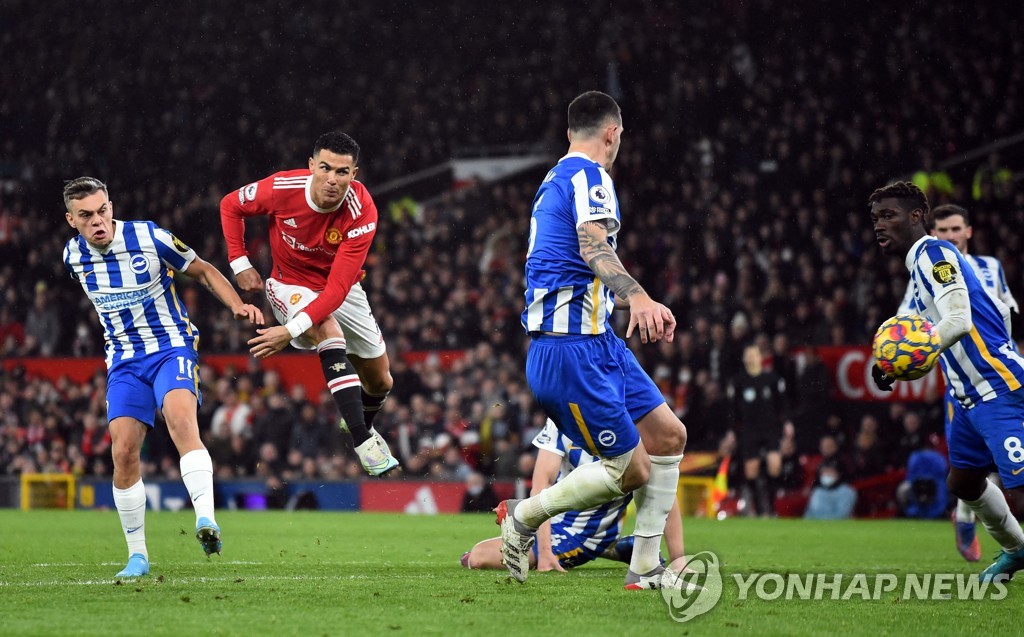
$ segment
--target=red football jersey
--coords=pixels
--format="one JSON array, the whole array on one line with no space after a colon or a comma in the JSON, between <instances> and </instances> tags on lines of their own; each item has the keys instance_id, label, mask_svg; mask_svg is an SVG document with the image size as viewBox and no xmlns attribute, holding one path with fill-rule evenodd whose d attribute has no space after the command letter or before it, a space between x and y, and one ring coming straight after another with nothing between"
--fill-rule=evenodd
<instances>
[{"instance_id":1,"label":"red football jersey","mask_svg":"<svg viewBox=\"0 0 1024 637\"><path fill-rule=\"evenodd\" d=\"M365 186L354 179L341 202L335 209L323 209L316 206L309 193L311 174L307 168L280 172L245 186L223 198L220 207L223 234L227 243L229 262L247 255L244 238L244 217L269 215L270 243L273 265L272 277L284 283L302 286L321 293L304 311L316 325L342 304L352 286L360 280L364 263L376 231L378 212Z\"/></svg>"}]
</instances>

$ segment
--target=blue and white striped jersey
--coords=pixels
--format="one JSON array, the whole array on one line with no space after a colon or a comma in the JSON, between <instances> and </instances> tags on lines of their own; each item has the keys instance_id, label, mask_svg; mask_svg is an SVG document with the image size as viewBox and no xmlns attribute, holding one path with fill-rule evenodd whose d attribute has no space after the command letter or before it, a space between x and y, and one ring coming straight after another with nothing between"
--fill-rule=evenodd
<instances>
[{"instance_id":1,"label":"blue and white striped jersey","mask_svg":"<svg viewBox=\"0 0 1024 637\"><path fill-rule=\"evenodd\" d=\"M196 257L196 253L169 232L148 221L116 221L113 241L103 250L91 246L80 234L67 242L63 255L65 265L82 287L95 307L104 330L106 362L109 369L122 360L154 353L167 348L187 346L197 347L198 329L190 323L186 309L176 294L170 268L180 271L188 267Z\"/></svg>"},{"instance_id":2,"label":"blue and white striped jersey","mask_svg":"<svg viewBox=\"0 0 1024 637\"><path fill-rule=\"evenodd\" d=\"M971 303L972 330L940 356L940 362L947 379L950 393L968 408L979 402L1019 389L1024 378L1024 359L1015 350L1004 319L1009 311L1001 301L990 296L967 259L949 242L926 236L914 243L906 258L906 264L911 276L912 297L909 310L937 324L942 319L936 307L936 300L954 289L966 290Z\"/></svg>"},{"instance_id":3,"label":"blue and white striped jersey","mask_svg":"<svg viewBox=\"0 0 1024 637\"><path fill-rule=\"evenodd\" d=\"M1019 307L1006 282L1004 271L999 261L995 257L987 256L964 255L987 293L994 299L998 299L1010 310L1019 312ZM908 285L898 313L912 313L911 304L913 297L913 285ZM1009 313L1004 319L1009 322Z\"/></svg>"},{"instance_id":4,"label":"blue and white striped jersey","mask_svg":"<svg viewBox=\"0 0 1024 637\"><path fill-rule=\"evenodd\" d=\"M976 274L990 296L998 299L1010 309L1019 312L1019 307L1006 282L1004 271L998 259L992 256L984 256L966 255L966 259L970 262Z\"/></svg>"},{"instance_id":5,"label":"blue and white striped jersey","mask_svg":"<svg viewBox=\"0 0 1024 637\"><path fill-rule=\"evenodd\" d=\"M615 250L620 221L618 202L611 178L601 166L582 153L573 152L565 156L547 173L534 200L526 267L526 309L522 315L522 323L528 332L598 335L609 329L608 318L614 309L613 295L581 258L577 230L583 222L607 220L610 244Z\"/></svg>"},{"instance_id":6,"label":"blue and white striped jersey","mask_svg":"<svg viewBox=\"0 0 1024 637\"><path fill-rule=\"evenodd\" d=\"M570 511L551 517L552 533L563 532L571 534L596 554L600 554L615 542L622 530L622 521L632 494L626 494L597 507L583 511ZM533 439L532 444L538 448L561 456L563 460L556 482L562 479L578 466L601 460L591 455L579 447L574 445L570 439L560 433L553 422L549 419L545 427Z\"/></svg>"}]
</instances>

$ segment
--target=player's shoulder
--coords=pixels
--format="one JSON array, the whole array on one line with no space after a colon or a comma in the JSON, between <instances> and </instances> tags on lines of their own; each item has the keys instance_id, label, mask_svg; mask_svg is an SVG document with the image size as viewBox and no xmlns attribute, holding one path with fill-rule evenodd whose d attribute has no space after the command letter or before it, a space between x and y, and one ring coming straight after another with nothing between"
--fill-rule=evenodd
<instances>
[{"instance_id":1,"label":"player's shoulder","mask_svg":"<svg viewBox=\"0 0 1024 637\"><path fill-rule=\"evenodd\" d=\"M589 180L598 179L603 179L609 175L600 164L589 158L579 153L573 153L563 158L558 165L565 176L570 179L581 173L585 174Z\"/></svg>"},{"instance_id":2,"label":"player's shoulder","mask_svg":"<svg viewBox=\"0 0 1024 637\"><path fill-rule=\"evenodd\" d=\"M148 231L150 229L160 229L160 226L151 220L122 220L118 219L117 221L127 227L131 227L135 230L143 229Z\"/></svg>"},{"instance_id":3,"label":"player's shoulder","mask_svg":"<svg viewBox=\"0 0 1024 637\"><path fill-rule=\"evenodd\" d=\"M927 236L916 251L915 258L920 261L924 260L930 262L945 261L966 262L965 258L951 242L933 237Z\"/></svg>"},{"instance_id":4,"label":"player's shoulder","mask_svg":"<svg viewBox=\"0 0 1024 637\"><path fill-rule=\"evenodd\" d=\"M364 215L375 212L376 208L371 195L365 185L361 182L353 179L350 184L349 189L345 196L345 202L352 213L352 217L356 219Z\"/></svg>"},{"instance_id":5,"label":"player's shoulder","mask_svg":"<svg viewBox=\"0 0 1024 637\"><path fill-rule=\"evenodd\" d=\"M985 267L993 269L1001 269L1001 264L997 257L988 255L969 255L969 259Z\"/></svg>"},{"instance_id":6,"label":"player's shoulder","mask_svg":"<svg viewBox=\"0 0 1024 637\"><path fill-rule=\"evenodd\" d=\"M154 222L150 220L127 220L129 221L118 220L119 223L123 224L123 230L122 234L126 239L126 248L128 243L133 243L139 241L139 238L147 235L151 236L155 239L161 239L163 235L170 235L171 233ZM129 236L134 237L131 241L128 240Z\"/></svg>"},{"instance_id":7,"label":"player's shoulder","mask_svg":"<svg viewBox=\"0 0 1024 637\"><path fill-rule=\"evenodd\" d=\"M265 179L272 181L272 186L275 190L287 187L304 186L311 173L307 168L285 170L274 173Z\"/></svg>"},{"instance_id":8,"label":"player's shoulder","mask_svg":"<svg viewBox=\"0 0 1024 637\"><path fill-rule=\"evenodd\" d=\"M349 195L355 198L359 201L365 204L367 202L372 202L372 197L367 187L360 181L353 179L350 183Z\"/></svg>"}]
</instances>

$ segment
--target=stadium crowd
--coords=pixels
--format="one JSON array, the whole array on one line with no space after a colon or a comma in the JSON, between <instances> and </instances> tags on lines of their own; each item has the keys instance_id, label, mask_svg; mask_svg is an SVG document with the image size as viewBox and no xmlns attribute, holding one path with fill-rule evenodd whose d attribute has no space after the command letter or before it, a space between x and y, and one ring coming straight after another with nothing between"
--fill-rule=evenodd
<instances>
[{"instance_id":1,"label":"stadium crowd","mask_svg":"<svg viewBox=\"0 0 1024 637\"><path fill-rule=\"evenodd\" d=\"M1019 131L1024 50L1015 28L1024 8L983 4L966 9L953 2L933 2L925 16L909 7L786 6L764 1L670 7L655 3L597 3L603 8L573 15L568 8L387 2L352 5L342 14L317 1L295 8L176 6L154 3L113 20L84 20L82 6L54 15L32 12L30 2L10 2L1 11L21 26L2 35L0 129L0 356L101 356L102 338L86 300L60 261L69 232L59 210L61 181L87 172L107 181L117 217L152 217L228 273L216 206L222 195L271 171L302 166L315 135L332 127L349 131L363 147L360 178L371 188L477 147L519 143L557 158L564 146L564 105L581 90L597 86L622 103L626 136L614 173L624 218L618 253L631 273L680 319L676 342L632 348L690 429L690 449L717 450L734 423L726 387L741 369L742 345L757 341L766 362L793 387L787 400L795 434L783 448L791 472L797 455L831 451L850 478L899 467L941 427L934 408L864 413L837 408L810 345L863 344L899 303L907 279L901 263L880 256L867 216L866 195L889 179L914 174L934 203L957 202L972 210L972 251L1001 258L1012 291L1024 295L1020 234L1004 230L1024 227L1024 189L1015 184L1014 161L994 154L942 171L941 161ZM459 480L475 470L499 478L530 475L530 436L544 423L523 381L522 269L531 200L543 173L530 172L499 183L482 182L406 207L377 198L382 217L364 283L389 346L396 388L375 424L399 450L406 474ZM220 476L356 478L362 473L337 431L333 402L289 386L255 366L218 375L205 368L201 424ZM110 470L101 374L82 386L24 377L13 369L0 382L0 465L7 474L35 469L106 475ZM249 334L205 295L185 287L185 302L203 334L201 353L244 352ZM174 450L159 426L146 445L147 475L175 473ZM404 355L419 350L466 350L451 370L434 359L408 364ZM248 243L258 269L269 270L269 252L257 229ZM388 33L371 41L358 37L368 23ZM43 32L51 34L53 47L27 46ZM436 37L438 24L459 37Z\"/></svg>"}]
</instances>

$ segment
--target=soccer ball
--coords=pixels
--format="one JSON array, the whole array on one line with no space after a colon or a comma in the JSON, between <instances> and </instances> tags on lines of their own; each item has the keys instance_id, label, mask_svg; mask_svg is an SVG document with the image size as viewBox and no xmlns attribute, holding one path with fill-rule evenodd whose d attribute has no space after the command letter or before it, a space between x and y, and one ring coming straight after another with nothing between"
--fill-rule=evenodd
<instances>
[{"instance_id":1,"label":"soccer ball","mask_svg":"<svg viewBox=\"0 0 1024 637\"><path fill-rule=\"evenodd\" d=\"M889 376L901 380L912 380L923 377L934 367L940 352L940 341L934 326L926 319L918 315L901 314L887 320L877 329L873 343L873 355L880 369Z\"/></svg>"}]
</instances>

